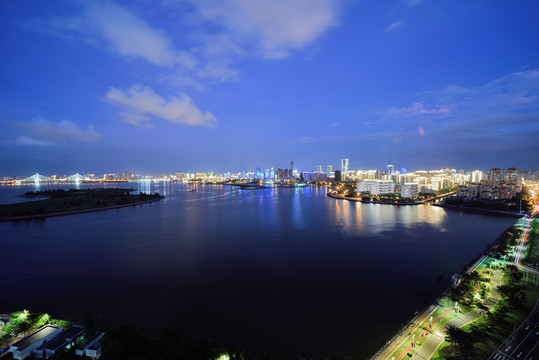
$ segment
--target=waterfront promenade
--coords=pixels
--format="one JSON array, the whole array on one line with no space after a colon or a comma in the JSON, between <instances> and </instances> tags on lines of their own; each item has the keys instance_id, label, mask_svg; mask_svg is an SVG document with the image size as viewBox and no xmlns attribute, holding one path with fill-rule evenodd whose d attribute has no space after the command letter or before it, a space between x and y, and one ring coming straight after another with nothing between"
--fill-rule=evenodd
<instances>
[{"instance_id":1,"label":"waterfront promenade","mask_svg":"<svg viewBox=\"0 0 539 360\"><path fill-rule=\"evenodd\" d=\"M418 349L411 359L414 360L429 360L445 339L447 329L451 326L459 328L478 319L484 315L479 309L475 309L451 320L442 325L432 334L426 340ZM489 309L493 307L500 298L500 294L497 288L501 283L502 270L498 270L494 272L492 280L492 290L483 305Z\"/></svg>"},{"instance_id":2,"label":"waterfront promenade","mask_svg":"<svg viewBox=\"0 0 539 360\"><path fill-rule=\"evenodd\" d=\"M412 342L420 349L425 343L418 344L419 341L426 337L428 342L430 332L425 330L425 326L431 326L435 329L433 335L438 333L442 335L442 343L443 341L443 333L440 333L441 327L447 324L447 318L444 323L444 317L449 318L448 314L456 309L453 307L449 308L439 316L432 319L434 313L441 308L437 301L447 295L447 289L443 289L436 297L432 304L428 306L421 311L376 353L370 360L399 360L405 357L408 352L412 347ZM474 271L486 258L486 256L482 256L471 266L468 272ZM436 343L430 340L428 347L431 347ZM405 349L396 354L395 354L398 349ZM433 352L440 346L441 342L436 347ZM421 334L416 337L412 334Z\"/></svg>"},{"instance_id":3,"label":"waterfront promenade","mask_svg":"<svg viewBox=\"0 0 539 360\"><path fill-rule=\"evenodd\" d=\"M392 339L375 355L370 359L400 360L409 356L412 349L412 342L417 349L410 358L414 360L430 360L444 341L448 327L453 326L460 328L482 317L484 313L477 308L439 325L431 334L426 328L433 326L436 321L432 322L432 316L429 324L417 335L426 318L436 310L436 306L432 305L411 321L410 331L405 328L397 336ZM522 324L494 353L489 359L499 360L506 359L530 360L539 354L539 326L537 322L539 318L539 300L527 319ZM522 218L524 231L517 246L516 251L510 260L522 270L536 277L536 286L539 272L521 263L524 258L532 221L537 212L530 217ZM502 271L498 269L494 272L491 282L491 292L482 305L491 310L501 297L498 287L501 283ZM468 272L472 271L485 260L487 256L482 256ZM418 343L423 337L428 337L419 344Z\"/></svg>"}]
</instances>

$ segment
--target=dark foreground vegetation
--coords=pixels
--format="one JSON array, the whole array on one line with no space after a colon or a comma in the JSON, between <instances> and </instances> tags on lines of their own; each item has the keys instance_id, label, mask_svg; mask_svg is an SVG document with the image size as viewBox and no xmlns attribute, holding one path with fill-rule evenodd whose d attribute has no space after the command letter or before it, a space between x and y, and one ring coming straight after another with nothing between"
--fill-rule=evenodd
<instances>
[{"instance_id":1,"label":"dark foreground vegetation","mask_svg":"<svg viewBox=\"0 0 539 360\"><path fill-rule=\"evenodd\" d=\"M247 349L240 349L223 346L206 337L192 338L186 335L181 330L163 330L154 336L147 336L142 327L135 324L129 324L110 330L105 329L102 320L88 318L81 324L85 329L85 334L80 338L89 338L96 333L102 331L107 332L103 338L101 359L106 360L115 359L160 360L176 359L205 360L307 360L302 356L291 357L279 356L262 353L257 353ZM6 317L0 319L0 351L27 335L49 323L61 326L65 329L74 324L70 322L52 319L48 314L31 313L25 310L16 312ZM61 360L82 359L75 354L76 346L58 352L48 359ZM328 360L345 360L350 358L343 355L333 353L324 358ZM1 359L12 359L11 352L7 351L0 356ZM34 359L33 355L28 359Z\"/></svg>"},{"instance_id":2,"label":"dark foreground vegetation","mask_svg":"<svg viewBox=\"0 0 539 360\"><path fill-rule=\"evenodd\" d=\"M126 189L112 188L106 189L101 188L97 189L90 189L48 190L24 193L22 196L31 198L36 197L48 197L48 199L11 204L0 205L0 218L43 216L58 213L84 211L101 208L129 205L150 200L155 200L164 198L157 193L152 195L142 193L134 195L130 193L136 189Z\"/></svg>"}]
</instances>

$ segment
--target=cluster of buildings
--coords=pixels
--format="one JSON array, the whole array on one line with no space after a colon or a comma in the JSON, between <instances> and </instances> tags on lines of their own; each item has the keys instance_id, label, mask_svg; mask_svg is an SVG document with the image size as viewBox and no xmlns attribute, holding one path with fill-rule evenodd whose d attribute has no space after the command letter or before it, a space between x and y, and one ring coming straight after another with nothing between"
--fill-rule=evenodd
<instances>
[{"instance_id":1,"label":"cluster of buildings","mask_svg":"<svg viewBox=\"0 0 539 360\"><path fill-rule=\"evenodd\" d=\"M369 192L372 195L390 194L399 191L402 198L412 198L417 197L419 193L429 193L433 194L440 190L460 186L456 196L470 199L501 200L514 198L522 189L523 176L518 168L511 168L504 170L495 167L486 172L477 170L469 172L449 168L438 170L408 172L407 168L400 171L395 171L393 165L389 165L385 171L373 170L351 172L345 173L348 179L357 181L357 192Z\"/></svg>"},{"instance_id":2,"label":"cluster of buildings","mask_svg":"<svg viewBox=\"0 0 539 360\"><path fill-rule=\"evenodd\" d=\"M518 168L510 168L504 171L498 168L494 168L490 170L458 190L457 196L463 198L473 200L481 199L482 200L507 200L515 198L517 194L522 190L522 176Z\"/></svg>"},{"instance_id":3,"label":"cluster of buildings","mask_svg":"<svg viewBox=\"0 0 539 360\"><path fill-rule=\"evenodd\" d=\"M78 325L73 325L67 329L63 330L61 326L47 324L24 338L11 345L10 350L14 359L21 360L33 355L34 358L49 358L62 351L67 351L75 348L75 355L92 359L98 359L101 355L102 340L105 333L99 332L91 336L87 336L85 328Z\"/></svg>"},{"instance_id":4,"label":"cluster of buildings","mask_svg":"<svg viewBox=\"0 0 539 360\"><path fill-rule=\"evenodd\" d=\"M93 174L53 175L47 177L39 174L26 178L8 177L0 178L0 183L20 183L34 181L88 181L197 181L216 182L234 180L248 180L283 182L312 182L319 183L342 182L357 182L359 191L382 194L398 191L412 196L416 193L434 193L442 189L460 186L467 186L468 190L463 190L462 194L471 197L478 197L487 199L511 196L515 192L519 192L522 179L531 180L539 180L539 171L521 171L515 167L505 170L494 168L487 172L483 172L479 170L469 171L446 168L437 170L420 170L410 171L406 168L397 169L393 164L388 165L382 170L351 170L349 158L343 158L340 162L340 169L334 169L332 165L323 166L319 164L314 171L299 171L292 160L287 168L274 167L262 168L258 167L252 171L216 173L212 172L204 172L190 173L184 172L160 174L142 175L127 171L97 175ZM393 181L393 189L388 181Z\"/></svg>"}]
</instances>

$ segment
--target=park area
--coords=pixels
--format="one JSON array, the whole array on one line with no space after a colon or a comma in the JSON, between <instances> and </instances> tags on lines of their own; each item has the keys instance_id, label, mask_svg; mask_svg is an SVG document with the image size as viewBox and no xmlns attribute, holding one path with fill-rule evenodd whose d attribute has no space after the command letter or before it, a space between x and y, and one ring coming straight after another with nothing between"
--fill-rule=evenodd
<instances>
[{"instance_id":1,"label":"park area","mask_svg":"<svg viewBox=\"0 0 539 360\"><path fill-rule=\"evenodd\" d=\"M527 317L533 309L539 297L539 273L522 270L512 262L522 235L524 221L520 221L498 238L496 242L489 250L489 256L485 256L474 270L464 273L458 284L449 287L432 312L419 320L414 329L389 358L400 359L426 359L451 360L472 358L477 360L486 359L500 346ZM539 239L538 220L534 219L528 237L525 263L531 268L537 269L539 254Z\"/></svg>"}]
</instances>

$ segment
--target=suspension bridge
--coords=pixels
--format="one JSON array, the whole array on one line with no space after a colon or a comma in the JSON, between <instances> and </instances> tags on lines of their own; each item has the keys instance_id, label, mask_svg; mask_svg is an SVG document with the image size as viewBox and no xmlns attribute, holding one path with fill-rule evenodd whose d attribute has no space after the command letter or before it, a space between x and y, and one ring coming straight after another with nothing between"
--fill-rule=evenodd
<instances>
[{"instance_id":1,"label":"suspension bridge","mask_svg":"<svg viewBox=\"0 0 539 360\"><path fill-rule=\"evenodd\" d=\"M63 182L72 182L77 183L88 180L86 177L78 173L68 176L62 178L54 177L55 178L45 176L41 174L37 173L33 175L18 181L17 182L21 184L31 184L29 183L38 184L42 183Z\"/></svg>"}]
</instances>

